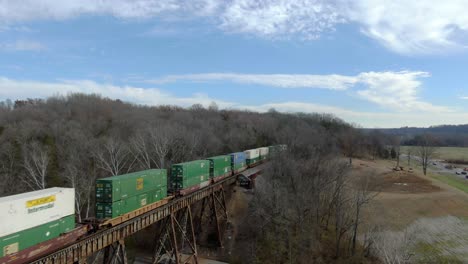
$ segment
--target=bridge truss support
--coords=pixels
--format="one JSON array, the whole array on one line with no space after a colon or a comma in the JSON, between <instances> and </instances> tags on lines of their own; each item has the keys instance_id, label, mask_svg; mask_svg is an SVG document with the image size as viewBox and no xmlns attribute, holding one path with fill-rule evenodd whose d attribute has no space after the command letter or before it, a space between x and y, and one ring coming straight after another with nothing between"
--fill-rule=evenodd
<instances>
[{"instance_id":1,"label":"bridge truss support","mask_svg":"<svg viewBox=\"0 0 468 264\"><path fill-rule=\"evenodd\" d=\"M188 205L176 212L171 213L168 217L161 222L161 232L156 236L157 242L153 257L153 263L156 264L160 263L164 259L168 259L172 262L170 263L183 264L193 263L198 264L197 249L191 206Z\"/></svg>"},{"instance_id":2,"label":"bridge truss support","mask_svg":"<svg viewBox=\"0 0 468 264\"><path fill-rule=\"evenodd\" d=\"M201 207L200 216L197 222L196 229L196 234L199 239L201 234L207 235L208 234L216 234L216 246L223 248L223 236L228 218L225 193L223 186L216 190L212 190L209 195L204 198L201 202Z\"/></svg>"},{"instance_id":3,"label":"bridge truss support","mask_svg":"<svg viewBox=\"0 0 468 264\"><path fill-rule=\"evenodd\" d=\"M105 248L104 251L103 264L127 264L127 258L125 246L125 243L123 239L122 239L118 241Z\"/></svg>"}]
</instances>

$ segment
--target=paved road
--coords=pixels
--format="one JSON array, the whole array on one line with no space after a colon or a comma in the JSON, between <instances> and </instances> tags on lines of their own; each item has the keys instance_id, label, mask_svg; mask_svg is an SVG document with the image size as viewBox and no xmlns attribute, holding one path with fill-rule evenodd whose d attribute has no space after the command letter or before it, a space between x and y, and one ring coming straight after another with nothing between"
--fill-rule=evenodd
<instances>
[{"instance_id":1,"label":"paved road","mask_svg":"<svg viewBox=\"0 0 468 264\"><path fill-rule=\"evenodd\" d=\"M447 163L442 160L431 160L428 170L442 174L453 175L460 177L460 178L465 179L466 175L460 174L463 170L463 168L468 167L468 166L461 165L455 164L451 164ZM421 158L417 156L411 155L411 160L415 162L421 162ZM402 161L406 161L408 157L406 154L402 154L400 162ZM448 165L454 166L454 168L452 169L445 167Z\"/></svg>"}]
</instances>

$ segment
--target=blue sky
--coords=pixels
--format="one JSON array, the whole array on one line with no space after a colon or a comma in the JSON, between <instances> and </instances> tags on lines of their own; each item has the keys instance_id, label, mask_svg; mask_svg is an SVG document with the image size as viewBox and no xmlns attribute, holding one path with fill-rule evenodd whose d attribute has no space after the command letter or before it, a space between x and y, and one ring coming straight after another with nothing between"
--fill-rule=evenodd
<instances>
[{"instance_id":1,"label":"blue sky","mask_svg":"<svg viewBox=\"0 0 468 264\"><path fill-rule=\"evenodd\" d=\"M322 0L232 0L226 1L204 0L183 1L169 0L129 0L73 1L31 0L19 1L0 1L0 99L45 98L52 95L74 92L99 93L104 96L141 104L174 104L186 107L199 102L207 107L213 101L221 108L247 109L262 112L272 108L284 112L327 112L364 127L426 126L444 124L468 124L468 30L468 4L464 1L444 1Z\"/></svg>"}]
</instances>

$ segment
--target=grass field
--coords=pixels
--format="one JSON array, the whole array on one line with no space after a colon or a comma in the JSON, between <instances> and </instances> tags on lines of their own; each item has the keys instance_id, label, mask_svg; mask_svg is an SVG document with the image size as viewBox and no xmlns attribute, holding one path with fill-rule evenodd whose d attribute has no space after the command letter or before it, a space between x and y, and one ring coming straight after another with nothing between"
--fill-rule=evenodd
<instances>
[{"instance_id":1,"label":"grass field","mask_svg":"<svg viewBox=\"0 0 468 264\"><path fill-rule=\"evenodd\" d=\"M435 159L450 160L464 160L468 161L468 147L436 147L436 152L434 156ZM412 155L417 155L417 146L402 146L400 152L405 155L408 151L408 149L412 149L411 150Z\"/></svg>"}]
</instances>

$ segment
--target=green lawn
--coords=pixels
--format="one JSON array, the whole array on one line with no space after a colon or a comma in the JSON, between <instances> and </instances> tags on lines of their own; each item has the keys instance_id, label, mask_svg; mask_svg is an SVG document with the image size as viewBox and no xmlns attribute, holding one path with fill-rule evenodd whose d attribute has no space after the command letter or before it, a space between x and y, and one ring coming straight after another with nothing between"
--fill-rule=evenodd
<instances>
[{"instance_id":1,"label":"green lawn","mask_svg":"<svg viewBox=\"0 0 468 264\"><path fill-rule=\"evenodd\" d=\"M468 193L468 184L467 182L468 180L466 180L459 178L456 176L448 175L432 174L429 176L436 179L449 185L465 192Z\"/></svg>"},{"instance_id":2,"label":"green lawn","mask_svg":"<svg viewBox=\"0 0 468 264\"><path fill-rule=\"evenodd\" d=\"M436 152L434 156L435 159L452 160L464 160L468 161L468 147L436 147ZM418 147L416 146L402 146L400 151L402 154L406 154L409 148L410 150L411 148L412 155L417 155Z\"/></svg>"}]
</instances>

